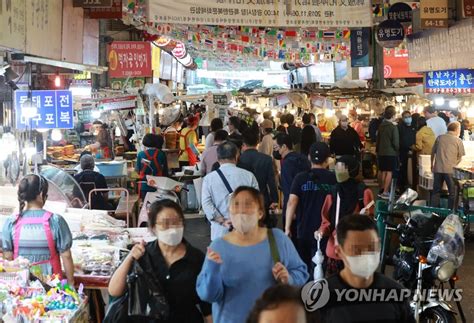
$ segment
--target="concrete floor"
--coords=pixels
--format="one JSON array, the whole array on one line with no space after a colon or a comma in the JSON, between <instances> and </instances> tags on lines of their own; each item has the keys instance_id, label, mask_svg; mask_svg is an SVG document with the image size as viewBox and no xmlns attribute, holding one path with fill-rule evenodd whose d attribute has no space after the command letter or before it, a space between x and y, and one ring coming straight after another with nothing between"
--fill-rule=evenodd
<instances>
[{"instance_id":1,"label":"concrete floor","mask_svg":"<svg viewBox=\"0 0 474 323\"><path fill-rule=\"evenodd\" d=\"M463 264L458 273L460 279L457 283L457 287L463 289L463 298L462 305L466 318L466 322L470 323L474 322L474 239L471 238L470 240L466 242L466 252ZM189 216L191 217L186 216L185 237L187 241L204 252L206 252L206 249L210 242L210 238L209 225L203 217ZM390 267L388 267L386 271L390 271ZM459 318L458 316L458 322L461 322Z\"/></svg>"}]
</instances>

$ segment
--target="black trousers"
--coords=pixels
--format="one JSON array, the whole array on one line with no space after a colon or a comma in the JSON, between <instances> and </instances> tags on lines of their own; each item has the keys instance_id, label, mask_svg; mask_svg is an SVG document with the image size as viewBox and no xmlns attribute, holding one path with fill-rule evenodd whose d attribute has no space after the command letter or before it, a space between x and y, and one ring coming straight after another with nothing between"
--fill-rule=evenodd
<instances>
[{"instance_id":1,"label":"black trousers","mask_svg":"<svg viewBox=\"0 0 474 323\"><path fill-rule=\"evenodd\" d=\"M409 150L400 150L400 169L399 173L398 180L399 187L403 190L408 186L408 166L409 154Z\"/></svg>"}]
</instances>

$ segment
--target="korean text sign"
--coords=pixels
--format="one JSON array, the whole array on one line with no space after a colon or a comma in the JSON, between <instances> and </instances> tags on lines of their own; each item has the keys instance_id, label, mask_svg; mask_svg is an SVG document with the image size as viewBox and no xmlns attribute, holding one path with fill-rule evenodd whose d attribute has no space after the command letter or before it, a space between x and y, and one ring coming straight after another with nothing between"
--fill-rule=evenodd
<instances>
[{"instance_id":1,"label":"korean text sign","mask_svg":"<svg viewBox=\"0 0 474 323\"><path fill-rule=\"evenodd\" d=\"M371 0L257 0L179 0L160 0L158 1L148 1L147 16L150 22L181 24L201 25L206 24L215 25L282 27L368 27L372 25Z\"/></svg>"},{"instance_id":2,"label":"korean text sign","mask_svg":"<svg viewBox=\"0 0 474 323\"><path fill-rule=\"evenodd\" d=\"M152 77L151 44L148 42L118 41L113 41L108 47L109 75L112 78L141 77Z\"/></svg>"},{"instance_id":3,"label":"korean text sign","mask_svg":"<svg viewBox=\"0 0 474 323\"><path fill-rule=\"evenodd\" d=\"M16 124L17 129L24 129L28 128L33 129L71 129L74 127L73 118L73 107L72 92L67 90L46 90L42 91L38 90L31 93L31 100L36 105L37 111L36 116L29 116L23 108L23 104L28 98L28 91L15 91L15 98Z\"/></svg>"},{"instance_id":4,"label":"korean text sign","mask_svg":"<svg viewBox=\"0 0 474 323\"><path fill-rule=\"evenodd\" d=\"M470 69L458 69L456 70L447 70L430 72L426 73L425 80L425 93L474 93L474 70Z\"/></svg>"},{"instance_id":5,"label":"korean text sign","mask_svg":"<svg viewBox=\"0 0 474 323\"><path fill-rule=\"evenodd\" d=\"M367 27L363 28L351 29L351 67L362 67L369 66L369 48L370 28Z\"/></svg>"},{"instance_id":6,"label":"korean text sign","mask_svg":"<svg viewBox=\"0 0 474 323\"><path fill-rule=\"evenodd\" d=\"M420 9L421 27L429 29L430 28L448 28L448 0L420 0Z\"/></svg>"}]
</instances>

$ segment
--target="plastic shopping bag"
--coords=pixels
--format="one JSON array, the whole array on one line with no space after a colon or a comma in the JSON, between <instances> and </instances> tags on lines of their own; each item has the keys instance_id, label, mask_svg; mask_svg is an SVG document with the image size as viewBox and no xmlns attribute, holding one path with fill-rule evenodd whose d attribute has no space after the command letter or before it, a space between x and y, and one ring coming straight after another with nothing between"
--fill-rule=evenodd
<instances>
[{"instance_id":1,"label":"plastic shopping bag","mask_svg":"<svg viewBox=\"0 0 474 323\"><path fill-rule=\"evenodd\" d=\"M452 261L457 269L462 263L465 251L464 234L463 227L458 215L454 214L450 214L443 222L439 228L427 257L429 262L434 263L443 260Z\"/></svg>"}]
</instances>

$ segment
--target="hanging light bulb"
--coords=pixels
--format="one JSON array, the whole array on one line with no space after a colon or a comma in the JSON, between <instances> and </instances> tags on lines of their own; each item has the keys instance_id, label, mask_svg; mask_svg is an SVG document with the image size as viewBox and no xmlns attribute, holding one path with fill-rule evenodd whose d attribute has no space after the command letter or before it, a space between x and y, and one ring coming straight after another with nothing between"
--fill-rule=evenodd
<instances>
[{"instance_id":1,"label":"hanging light bulb","mask_svg":"<svg viewBox=\"0 0 474 323\"><path fill-rule=\"evenodd\" d=\"M51 139L56 142L61 141L63 137L61 131L58 129L53 129L51 135Z\"/></svg>"},{"instance_id":2,"label":"hanging light bulb","mask_svg":"<svg viewBox=\"0 0 474 323\"><path fill-rule=\"evenodd\" d=\"M59 74L60 73L56 73L55 77L54 82L55 87L58 88L61 86L61 78Z\"/></svg>"},{"instance_id":3,"label":"hanging light bulb","mask_svg":"<svg viewBox=\"0 0 474 323\"><path fill-rule=\"evenodd\" d=\"M460 104L458 99L453 99L449 101L449 107L453 109L454 109L458 108Z\"/></svg>"},{"instance_id":4,"label":"hanging light bulb","mask_svg":"<svg viewBox=\"0 0 474 323\"><path fill-rule=\"evenodd\" d=\"M101 117L101 111L99 110L93 110L91 113L92 118L97 119Z\"/></svg>"},{"instance_id":5,"label":"hanging light bulb","mask_svg":"<svg viewBox=\"0 0 474 323\"><path fill-rule=\"evenodd\" d=\"M442 106L444 104L445 100L443 97L437 97L434 101L435 105L440 106Z\"/></svg>"}]
</instances>

